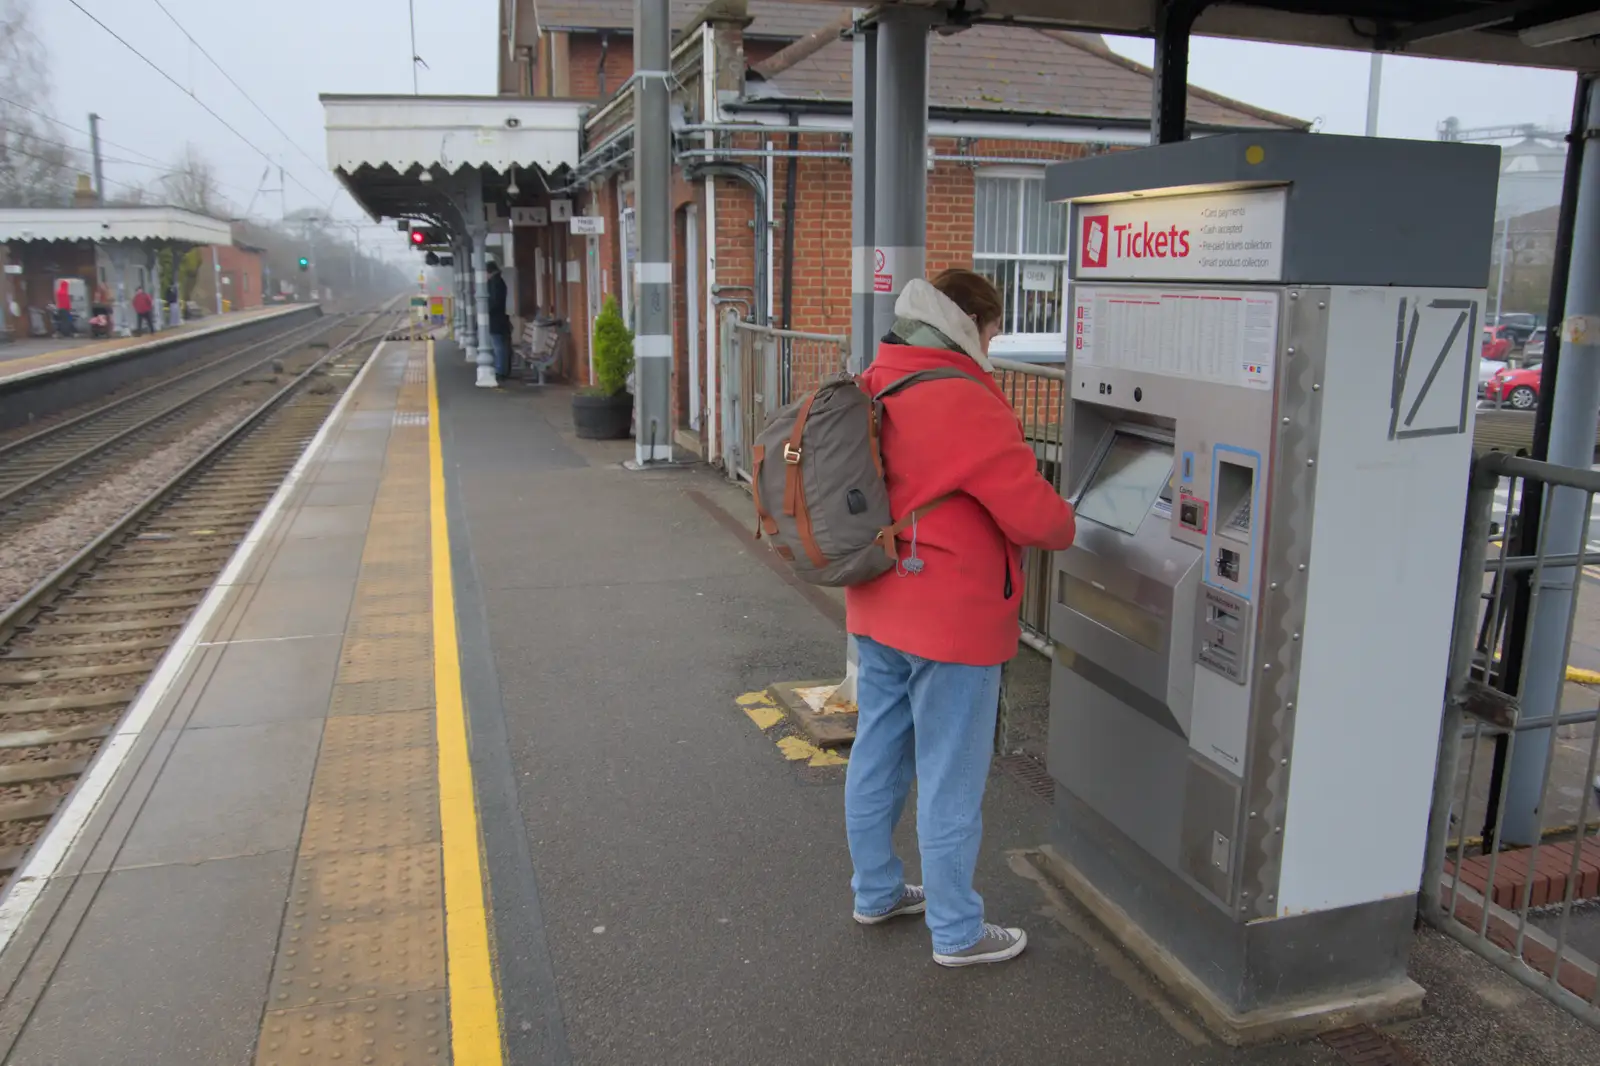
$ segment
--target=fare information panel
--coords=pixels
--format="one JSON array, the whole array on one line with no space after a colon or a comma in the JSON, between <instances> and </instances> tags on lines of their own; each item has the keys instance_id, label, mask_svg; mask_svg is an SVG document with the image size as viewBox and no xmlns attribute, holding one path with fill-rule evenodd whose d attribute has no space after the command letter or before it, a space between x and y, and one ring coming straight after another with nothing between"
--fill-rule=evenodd
<instances>
[{"instance_id":1,"label":"fare information panel","mask_svg":"<svg viewBox=\"0 0 1600 1066\"><path fill-rule=\"evenodd\" d=\"M1073 286L1074 303L1069 334L1074 364L1169 375L1226 385L1265 390L1272 389L1280 307L1276 291L1121 285L1092 285L1079 283Z\"/></svg>"}]
</instances>

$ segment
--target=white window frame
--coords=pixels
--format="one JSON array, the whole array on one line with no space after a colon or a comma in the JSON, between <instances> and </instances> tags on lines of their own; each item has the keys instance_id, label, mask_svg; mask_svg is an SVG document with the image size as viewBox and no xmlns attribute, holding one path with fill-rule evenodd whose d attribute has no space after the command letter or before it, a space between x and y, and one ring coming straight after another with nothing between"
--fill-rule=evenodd
<instances>
[{"instance_id":1,"label":"white window frame","mask_svg":"<svg viewBox=\"0 0 1600 1066\"><path fill-rule=\"evenodd\" d=\"M987 253L979 251L978 204L983 181L988 180L1044 182L1045 168L1041 167L1013 166L983 167L974 171L974 205L973 264L981 273L985 265L1005 263L1050 263L1056 266L1057 276L1056 300L1063 327L1052 331L1026 332L1015 329L1022 305L1020 300L1006 300L1013 312L1013 321L1002 324L1002 332L991 344L991 353L997 356L1035 360L1065 359L1064 315L1068 244L1063 233L1063 252L1059 254L1029 253L1021 250L1026 248L1026 212L1022 209L1023 198L1019 195L1015 215L1017 253Z\"/></svg>"}]
</instances>

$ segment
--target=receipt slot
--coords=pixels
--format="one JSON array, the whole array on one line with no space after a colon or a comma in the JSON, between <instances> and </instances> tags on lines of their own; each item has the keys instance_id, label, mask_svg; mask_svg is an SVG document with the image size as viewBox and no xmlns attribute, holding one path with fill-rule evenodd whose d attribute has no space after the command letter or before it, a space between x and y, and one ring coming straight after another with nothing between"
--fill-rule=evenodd
<instances>
[{"instance_id":1,"label":"receipt slot","mask_svg":"<svg viewBox=\"0 0 1600 1066\"><path fill-rule=\"evenodd\" d=\"M1498 165L1495 147L1269 132L1224 135L1058 164L1047 170L1046 196L1069 204L1068 396L1063 414L1062 488L1078 509L1077 543L1052 559L1050 630L1055 643L1048 762L1058 787L1054 850L1069 883L1165 977L1198 998L1201 1012L1239 1039L1355 1016L1403 1014L1421 1001L1404 970L1422 864L1455 593Z\"/></svg>"}]
</instances>

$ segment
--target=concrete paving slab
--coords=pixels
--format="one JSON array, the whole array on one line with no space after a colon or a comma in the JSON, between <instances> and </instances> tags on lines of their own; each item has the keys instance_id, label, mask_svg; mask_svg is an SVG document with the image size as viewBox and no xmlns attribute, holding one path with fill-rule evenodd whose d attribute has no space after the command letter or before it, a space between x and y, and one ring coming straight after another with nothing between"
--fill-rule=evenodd
<instances>
[{"instance_id":1,"label":"concrete paving slab","mask_svg":"<svg viewBox=\"0 0 1600 1066\"><path fill-rule=\"evenodd\" d=\"M173 863L197 863L208 859L292 850L299 838L322 729L321 721L293 721L268 724L184 730L118 856L117 868Z\"/></svg>"},{"instance_id":2,"label":"concrete paving slab","mask_svg":"<svg viewBox=\"0 0 1600 1066\"><path fill-rule=\"evenodd\" d=\"M292 865L292 851L200 863L122 871L109 875L7 1062L16 1066L110 1066L248 1063L255 1043Z\"/></svg>"},{"instance_id":3,"label":"concrete paving slab","mask_svg":"<svg viewBox=\"0 0 1600 1066\"><path fill-rule=\"evenodd\" d=\"M278 548L270 564L264 569L261 581L305 579L330 580L336 586L354 582L359 569L365 538L359 534L339 534L314 538L298 537L289 540Z\"/></svg>"},{"instance_id":4,"label":"concrete paving slab","mask_svg":"<svg viewBox=\"0 0 1600 1066\"><path fill-rule=\"evenodd\" d=\"M329 506L302 506L289 525L288 538L323 538L337 536L363 536L371 519L371 504L346 504Z\"/></svg>"},{"instance_id":5,"label":"concrete paving slab","mask_svg":"<svg viewBox=\"0 0 1600 1066\"><path fill-rule=\"evenodd\" d=\"M263 583L253 589L239 605L237 622L223 639L242 640L328 634L343 632L355 583L334 583L318 578L287 578Z\"/></svg>"},{"instance_id":6,"label":"concrete paving slab","mask_svg":"<svg viewBox=\"0 0 1600 1066\"><path fill-rule=\"evenodd\" d=\"M308 478L314 485L360 485L377 479L381 475L382 459L381 454L372 458L333 458L321 463L308 474Z\"/></svg>"},{"instance_id":7,"label":"concrete paving slab","mask_svg":"<svg viewBox=\"0 0 1600 1066\"><path fill-rule=\"evenodd\" d=\"M305 505L315 507L337 506L343 504L370 505L375 497L377 489L375 476L365 483L348 481L342 482L313 479L306 491L303 500Z\"/></svg>"},{"instance_id":8,"label":"concrete paving slab","mask_svg":"<svg viewBox=\"0 0 1600 1066\"><path fill-rule=\"evenodd\" d=\"M196 728L264 724L282 721L325 718L330 694L339 662L342 639L341 635L234 643L221 648L219 659L194 706L189 725Z\"/></svg>"}]
</instances>

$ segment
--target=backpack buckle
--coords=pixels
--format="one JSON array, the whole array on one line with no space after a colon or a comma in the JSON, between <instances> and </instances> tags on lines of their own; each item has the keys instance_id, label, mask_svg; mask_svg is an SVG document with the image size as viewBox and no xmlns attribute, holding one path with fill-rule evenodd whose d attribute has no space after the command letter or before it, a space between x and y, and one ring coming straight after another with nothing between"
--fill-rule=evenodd
<instances>
[{"instance_id":1,"label":"backpack buckle","mask_svg":"<svg viewBox=\"0 0 1600 1066\"><path fill-rule=\"evenodd\" d=\"M785 441L783 456L785 463L789 465L799 465L802 459L803 449L796 448L791 444Z\"/></svg>"}]
</instances>

